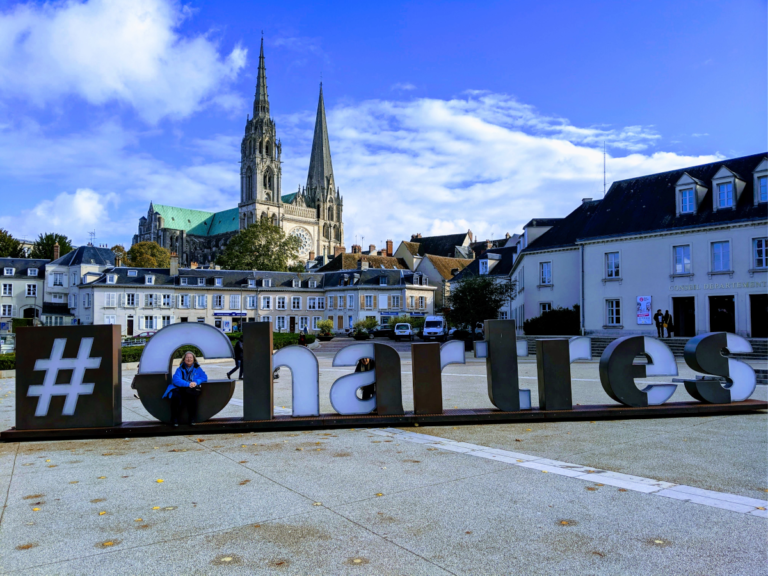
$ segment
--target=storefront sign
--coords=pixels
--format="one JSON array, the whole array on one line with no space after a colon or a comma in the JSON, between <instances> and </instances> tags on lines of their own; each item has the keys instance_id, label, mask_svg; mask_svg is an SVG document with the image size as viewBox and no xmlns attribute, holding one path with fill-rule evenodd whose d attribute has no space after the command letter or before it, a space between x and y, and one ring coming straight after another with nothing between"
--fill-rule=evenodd
<instances>
[{"instance_id":1,"label":"storefront sign","mask_svg":"<svg viewBox=\"0 0 768 576\"><path fill-rule=\"evenodd\" d=\"M652 325L651 296L637 296L637 325Z\"/></svg>"},{"instance_id":2,"label":"storefront sign","mask_svg":"<svg viewBox=\"0 0 768 576\"><path fill-rule=\"evenodd\" d=\"M670 285L670 291L681 291L704 290L720 290L741 289L768 288L768 282L764 281L751 281L749 282L738 282L716 283L692 284Z\"/></svg>"},{"instance_id":3,"label":"storefront sign","mask_svg":"<svg viewBox=\"0 0 768 576\"><path fill-rule=\"evenodd\" d=\"M121 418L119 346L119 326L97 326L25 328L19 330L16 387L16 423L18 429L95 428L119 425ZM243 327L244 354L243 417L226 419L234 427L253 423L263 429L265 421L273 421L273 370L283 366L291 370L293 418L319 417L319 363L313 352L303 346L288 346L273 354L272 327L270 323L246 323ZM399 354L387 344L371 342L350 345L336 353L332 365L354 367L361 358L372 358L376 369L341 376L330 387L330 402L339 417L363 415L369 424L405 416ZM607 395L627 407L646 408L668 402L678 385L654 382L639 390L635 378L677 375L677 364L671 351L662 341L642 335L617 339L607 347L600 360L600 380ZM176 323L162 329L146 344L133 385L149 414L166 423L170 418L170 403L162 397L174 369L173 352L183 345L199 347L205 358L231 359L234 353L229 338L218 329L203 323ZM725 403L747 400L755 390L755 371L743 361L722 357L721 351L752 352L748 341L732 334L714 333L691 339L685 349L685 363L709 378L685 381L687 391L702 403ZM489 400L504 414L532 411L530 390L519 388L515 323L510 320L485 321L486 340L477 343L477 356L486 358ZM537 342L540 410L563 412L571 411L570 363L577 358L591 358L589 338L579 337L571 339L553 339ZM453 341L445 344L413 344L413 380L416 414L443 414L441 372L448 364L464 362L463 343ZM230 403L235 382L211 380L204 384L198 403L197 421L208 420ZM371 398L362 399L357 395L361 387L375 385ZM648 363L635 364L637 356L647 357Z\"/></svg>"}]
</instances>

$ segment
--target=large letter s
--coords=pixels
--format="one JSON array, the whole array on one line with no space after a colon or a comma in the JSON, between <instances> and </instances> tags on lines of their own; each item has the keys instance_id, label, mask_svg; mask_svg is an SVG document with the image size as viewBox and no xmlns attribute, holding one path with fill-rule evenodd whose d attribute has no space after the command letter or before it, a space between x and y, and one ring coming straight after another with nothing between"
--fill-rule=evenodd
<instances>
[{"instance_id":1,"label":"large letter s","mask_svg":"<svg viewBox=\"0 0 768 576\"><path fill-rule=\"evenodd\" d=\"M722 355L722 350L726 349L731 353L737 352L746 353L752 352L752 347L746 339L732 333L718 332L705 334L693 338L686 343L684 350L684 358L688 366L698 372L708 375L722 377L718 378L705 377L684 381L687 392L699 401L710 403L726 403L742 401L748 399L756 388L756 376L753 368L746 363L733 358L727 358ZM722 379L726 381L723 386Z\"/></svg>"}]
</instances>

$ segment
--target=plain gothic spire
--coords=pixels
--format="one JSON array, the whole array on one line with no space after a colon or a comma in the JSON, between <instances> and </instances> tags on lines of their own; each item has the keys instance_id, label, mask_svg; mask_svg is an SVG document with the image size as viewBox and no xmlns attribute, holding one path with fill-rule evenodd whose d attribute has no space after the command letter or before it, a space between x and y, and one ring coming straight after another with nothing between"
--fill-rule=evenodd
<instances>
[{"instance_id":1,"label":"plain gothic spire","mask_svg":"<svg viewBox=\"0 0 768 576\"><path fill-rule=\"evenodd\" d=\"M323 96L322 82L321 85L313 140L306 188L309 195L320 194L328 191L329 186L335 186L333 172Z\"/></svg>"}]
</instances>

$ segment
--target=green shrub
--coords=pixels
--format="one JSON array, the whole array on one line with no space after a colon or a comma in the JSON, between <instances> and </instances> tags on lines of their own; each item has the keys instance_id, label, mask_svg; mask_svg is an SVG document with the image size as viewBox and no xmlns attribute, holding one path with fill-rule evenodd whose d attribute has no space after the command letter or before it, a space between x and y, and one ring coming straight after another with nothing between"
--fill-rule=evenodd
<instances>
[{"instance_id":1,"label":"green shrub","mask_svg":"<svg viewBox=\"0 0 768 576\"><path fill-rule=\"evenodd\" d=\"M17 328L24 327L33 326L33 319L23 318L12 318L12 333L16 333Z\"/></svg>"},{"instance_id":2,"label":"green shrub","mask_svg":"<svg viewBox=\"0 0 768 576\"><path fill-rule=\"evenodd\" d=\"M559 307L536 317L524 321L523 327L525 335L570 335L572 336L580 334L580 312L579 305L575 305L571 309Z\"/></svg>"},{"instance_id":3,"label":"green shrub","mask_svg":"<svg viewBox=\"0 0 768 576\"><path fill-rule=\"evenodd\" d=\"M328 319L324 320L318 321L317 326L321 333L326 334L330 334L333 332L334 326L333 320Z\"/></svg>"},{"instance_id":4,"label":"green shrub","mask_svg":"<svg viewBox=\"0 0 768 576\"><path fill-rule=\"evenodd\" d=\"M15 369L15 353L6 354L0 355L0 370L11 370Z\"/></svg>"}]
</instances>

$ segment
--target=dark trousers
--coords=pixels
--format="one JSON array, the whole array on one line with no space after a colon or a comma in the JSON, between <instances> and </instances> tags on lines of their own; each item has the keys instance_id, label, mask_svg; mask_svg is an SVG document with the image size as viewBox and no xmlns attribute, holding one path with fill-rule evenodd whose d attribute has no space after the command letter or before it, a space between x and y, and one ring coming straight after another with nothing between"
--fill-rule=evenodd
<instances>
[{"instance_id":1,"label":"dark trousers","mask_svg":"<svg viewBox=\"0 0 768 576\"><path fill-rule=\"evenodd\" d=\"M375 384L372 384L361 387L361 400L367 400L373 398L375 391Z\"/></svg>"},{"instance_id":2,"label":"dark trousers","mask_svg":"<svg viewBox=\"0 0 768 576\"><path fill-rule=\"evenodd\" d=\"M657 323L656 325L657 329L658 337L661 338L663 337L663 328L662 324Z\"/></svg>"},{"instance_id":3,"label":"dark trousers","mask_svg":"<svg viewBox=\"0 0 768 576\"><path fill-rule=\"evenodd\" d=\"M235 367L230 371L227 374L228 378L233 373L239 368L240 372L239 371L238 379L242 379L243 377L243 363L242 359L235 359Z\"/></svg>"},{"instance_id":4,"label":"dark trousers","mask_svg":"<svg viewBox=\"0 0 768 576\"><path fill-rule=\"evenodd\" d=\"M181 415L184 406L186 405L189 416L191 422L196 422L197 416L197 409L198 399L200 392L200 388L175 388L170 398L171 406L172 422L177 422Z\"/></svg>"}]
</instances>

